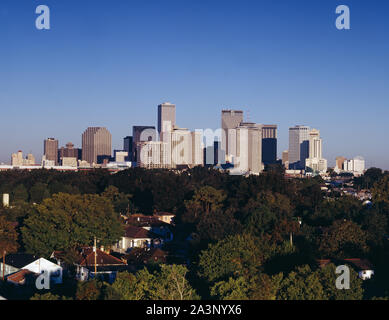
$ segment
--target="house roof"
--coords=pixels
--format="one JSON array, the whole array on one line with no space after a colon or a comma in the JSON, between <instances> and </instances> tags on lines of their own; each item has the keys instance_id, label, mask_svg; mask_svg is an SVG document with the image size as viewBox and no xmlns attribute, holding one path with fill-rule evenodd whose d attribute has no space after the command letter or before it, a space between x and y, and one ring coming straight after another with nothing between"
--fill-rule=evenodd
<instances>
[{"instance_id":1,"label":"house roof","mask_svg":"<svg viewBox=\"0 0 389 320\"><path fill-rule=\"evenodd\" d=\"M76 265L88 267L89 266L95 266L95 255L92 247L87 246L79 248L79 254L75 262ZM121 266L126 264L121 260L97 248L96 255L96 266ZM57 259L62 259L65 253L61 251L54 251L52 256Z\"/></svg>"},{"instance_id":2,"label":"house roof","mask_svg":"<svg viewBox=\"0 0 389 320\"><path fill-rule=\"evenodd\" d=\"M155 212L154 215L159 216L175 216L175 214L166 212Z\"/></svg>"},{"instance_id":3,"label":"house roof","mask_svg":"<svg viewBox=\"0 0 389 320\"><path fill-rule=\"evenodd\" d=\"M152 239L159 238L160 236L152 232L141 227L134 226L130 225L129 225L125 227L125 237L137 239Z\"/></svg>"},{"instance_id":4,"label":"house roof","mask_svg":"<svg viewBox=\"0 0 389 320\"><path fill-rule=\"evenodd\" d=\"M96 253L96 258L97 266L106 266L121 265L125 265L125 263L119 259L99 249L97 249ZM80 266L88 266L95 265L95 255L93 249L93 247L82 247L81 250L79 258L77 262Z\"/></svg>"},{"instance_id":5,"label":"house roof","mask_svg":"<svg viewBox=\"0 0 389 320\"><path fill-rule=\"evenodd\" d=\"M345 259L344 261L352 264L360 270L373 270L373 266L372 265L368 260L364 259L361 259L357 258L355 259Z\"/></svg>"},{"instance_id":6,"label":"house roof","mask_svg":"<svg viewBox=\"0 0 389 320\"><path fill-rule=\"evenodd\" d=\"M21 253L16 253L14 254L10 254L6 255L5 260L6 264L20 269L37 260L40 258L31 254Z\"/></svg>"},{"instance_id":7,"label":"house roof","mask_svg":"<svg viewBox=\"0 0 389 320\"><path fill-rule=\"evenodd\" d=\"M351 264L359 270L373 270L373 266L372 265L369 261L365 259L355 258L352 258L348 259L338 260L324 259L320 259L316 260L318 264L320 267L324 267L330 263L333 263L337 265L341 264L345 264L347 263Z\"/></svg>"},{"instance_id":8,"label":"house roof","mask_svg":"<svg viewBox=\"0 0 389 320\"><path fill-rule=\"evenodd\" d=\"M162 221L157 217L155 216L149 216L137 214L138 215L133 215L127 218L127 224L137 226L141 226L141 227L145 226L152 227L168 227L171 225L167 223Z\"/></svg>"},{"instance_id":9,"label":"house roof","mask_svg":"<svg viewBox=\"0 0 389 320\"><path fill-rule=\"evenodd\" d=\"M140 249L133 249L130 253L126 255L127 261L129 263L141 264L145 264L148 262L166 262L167 253L164 251L158 248L147 248L143 249L139 248Z\"/></svg>"},{"instance_id":10,"label":"house roof","mask_svg":"<svg viewBox=\"0 0 389 320\"><path fill-rule=\"evenodd\" d=\"M7 277L7 281L12 281L12 282L20 284L21 283L30 275L36 277L39 275L26 269L23 269Z\"/></svg>"}]
</instances>

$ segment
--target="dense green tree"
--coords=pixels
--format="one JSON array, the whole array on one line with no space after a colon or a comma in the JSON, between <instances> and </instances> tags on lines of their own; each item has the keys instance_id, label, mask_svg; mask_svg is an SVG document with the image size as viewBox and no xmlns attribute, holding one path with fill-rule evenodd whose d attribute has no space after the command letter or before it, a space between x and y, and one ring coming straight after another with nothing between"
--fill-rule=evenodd
<instances>
[{"instance_id":1,"label":"dense green tree","mask_svg":"<svg viewBox=\"0 0 389 320\"><path fill-rule=\"evenodd\" d=\"M364 291L363 286L363 281L358 277L358 273L350 266L348 266L350 271L350 289L340 289L342 290L336 288L336 278L340 275L335 272L337 266L331 263L319 269L315 272L318 276L323 288L326 299L331 300L362 300Z\"/></svg>"},{"instance_id":2,"label":"dense green tree","mask_svg":"<svg viewBox=\"0 0 389 320\"><path fill-rule=\"evenodd\" d=\"M135 275L127 272L122 272L118 273L115 281L112 285L112 288L120 298L120 300L146 300L151 299L153 289L153 285L155 281L155 277L146 269L138 271Z\"/></svg>"},{"instance_id":3,"label":"dense green tree","mask_svg":"<svg viewBox=\"0 0 389 320\"><path fill-rule=\"evenodd\" d=\"M292 216L292 211L293 209L289 199L284 195L277 193L273 193L265 190L264 192L257 194L255 198L251 198L242 210L242 218L245 230L257 236L261 236L265 233L269 233L273 231L276 225L283 219L291 220Z\"/></svg>"},{"instance_id":4,"label":"dense green tree","mask_svg":"<svg viewBox=\"0 0 389 320\"><path fill-rule=\"evenodd\" d=\"M219 241L215 244L210 244L208 248L201 252L199 260L199 275L210 282L226 280L230 277L240 277L238 276L248 277L256 275L265 260L269 258L275 249L268 242L250 235L234 235Z\"/></svg>"},{"instance_id":5,"label":"dense green tree","mask_svg":"<svg viewBox=\"0 0 389 320\"><path fill-rule=\"evenodd\" d=\"M216 283L211 289L211 295L220 300L248 300L249 298L250 285L247 280L243 276L236 278L231 277L226 281L220 281Z\"/></svg>"},{"instance_id":6,"label":"dense green tree","mask_svg":"<svg viewBox=\"0 0 389 320\"><path fill-rule=\"evenodd\" d=\"M365 254L368 248L366 243L367 239L366 233L356 224L350 221L344 220L336 220L324 233L320 240L320 246L319 248L323 256L342 259L353 257L359 257Z\"/></svg>"},{"instance_id":7,"label":"dense green tree","mask_svg":"<svg viewBox=\"0 0 389 320\"><path fill-rule=\"evenodd\" d=\"M313 272L311 271L310 266L307 265L299 267L294 271L290 272L286 277L283 277L279 284L279 287L277 293L277 300L325 300L326 296L322 285L318 276Z\"/></svg>"},{"instance_id":8,"label":"dense green tree","mask_svg":"<svg viewBox=\"0 0 389 320\"><path fill-rule=\"evenodd\" d=\"M385 175L382 179L376 182L371 189L373 202L378 202L376 203L382 202L388 204L389 204L389 175Z\"/></svg>"},{"instance_id":9,"label":"dense green tree","mask_svg":"<svg viewBox=\"0 0 389 320\"><path fill-rule=\"evenodd\" d=\"M3 251L7 251L5 252L10 253L16 252L19 246L17 240L18 242L18 234L14 227L13 223L10 222L6 220L6 218L2 215L0 215L0 257L3 253Z\"/></svg>"},{"instance_id":10,"label":"dense green tree","mask_svg":"<svg viewBox=\"0 0 389 320\"><path fill-rule=\"evenodd\" d=\"M92 244L94 237L98 238L101 245L106 246L112 245L115 242L123 235L123 229L118 216L114 211L111 202L103 197L96 195L71 195L62 193L55 195L49 199L45 199L41 205L37 205L34 210L25 220L22 229L22 236L25 247L28 252L45 256L49 256L53 250L62 250L79 246Z\"/></svg>"},{"instance_id":11,"label":"dense green tree","mask_svg":"<svg viewBox=\"0 0 389 320\"><path fill-rule=\"evenodd\" d=\"M97 300L101 297L101 293L102 285L101 283L94 279L92 280L84 281L80 281L77 286L76 297L75 295L76 300Z\"/></svg>"},{"instance_id":12,"label":"dense green tree","mask_svg":"<svg viewBox=\"0 0 389 320\"><path fill-rule=\"evenodd\" d=\"M137 272L135 275L130 273L124 272L118 273L116 280L111 287L112 289L109 293L109 297L119 297L120 300L187 300L198 299L199 297L189 283L187 277L188 269L182 265L161 265L159 270L154 271L154 273L150 273L146 268Z\"/></svg>"},{"instance_id":13,"label":"dense green tree","mask_svg":"<svg viewBox=\"0 0 389 320\"><path fill-rule=\"evenodd\" d=\"M199 299L199 297L189 283L187 277L188 269L183 265L161 265L161 269L160 272L155 272L154 293L154 299L163 300L195 300Z\"/></svg>"},{"instance_id":14,"label":"dense green tree","mask_svg":"<svg viewBox=\"0 0 389 320\"><path fill-rule=\"evenodd\" d=\"M47 184L46 184L39 182L38 181L30 190L30 200L34 203L40 203L45 199L50 197L50 193Z\"/></svg>"},{"instance_id":15,"label":"dense green tree","mask_svg":"<svg viewBox=\"0 0 389 320\"><path fill-rule=\"evenodd\" d=\"M186 212L185 217L185 221L192 222L197 222L202 215L206 216L214 212L217 212L221 210L223 206L223 202L226 198L226 194L224 194L222 190L217 190L214 188L209 186L205 186L195 191L193 198L191 200L185 201Z\"/></svg>"},{"instance_id":16,"label":"dense green tree","mask_svg":"<svg viewBox=\"0 0 389 320\"><path fill-rule=\"evenodd\" d=\"M24 185L20 184L13 189L11 196L11 201L20 202L26 202L29 200L29 196L27 188Z\"/></svg>"},{"instance_id":17,"label":"dense green tree","mask_svg":"<svg viewBox=\"0 0 389 320\"><path fill-rule=\"evenodd\" d=\"M114 186L110 186L106 188L106 189L102 194L103 197L105 197L110 200L112 204L114 207L115 212L122 214L128 214L132 206L130 200L133 196L119 192L118 188Z\"/></svg>"}]
</instances>

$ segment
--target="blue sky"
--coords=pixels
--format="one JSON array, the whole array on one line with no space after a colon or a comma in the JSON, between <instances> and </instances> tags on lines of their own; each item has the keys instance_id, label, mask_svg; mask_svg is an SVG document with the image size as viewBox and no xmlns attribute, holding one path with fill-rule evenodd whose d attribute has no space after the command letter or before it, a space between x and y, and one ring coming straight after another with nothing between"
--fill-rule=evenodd
<instances>
[{"instance_id":1,"label":"blue sky","mask_svg":"<svg viewBox=\"0 0 389 320\"><path fill-rule=\"evenodd\" d=\"M288 128L299 123L321 130L324 155L332 166L337 155L366 157L367 165L389 169L389 40L389 2L385 0L233 0L77 0L2 0L0 6L0 162L9 162L11 153L20 149L40 157L43 150L43 139L55 136L63 146L70 141L80 146L82 132L89 126L106 126L113 134L113 148L122 149L122 138L131 134L132 125L156 125L158 103L168 101L177 105L177 124L190 128L219 128L221 108L242 108L250 121L279 125L279 156L288 146ZM35 8L41 4L49 5L51 12L51 29L40 31L35 28ZM351 13L351 30L337 31L335 8L341 4L349 5Z\"/></svg>"}]
</instances>

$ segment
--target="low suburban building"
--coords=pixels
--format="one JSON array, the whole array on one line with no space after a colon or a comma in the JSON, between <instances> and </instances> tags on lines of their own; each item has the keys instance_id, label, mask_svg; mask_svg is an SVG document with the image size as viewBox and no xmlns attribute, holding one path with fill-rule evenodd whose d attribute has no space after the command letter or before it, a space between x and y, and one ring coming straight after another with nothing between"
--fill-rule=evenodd
<instances>
[{"instance_id":1,"label":"low suburban building","mask_svg":"<svg viewBox=\"0 0 389 320\"><path fill-rule=\"evenodd\" d=\"M78 255L74 263L75 269L75 278L80 281L86 281L97 277L98 278L108 282L113 283L116 278L117 272L127 270L127 264L123 261L99 249L96 249L96 255L93 247L82 247L78 249ZM64 261L64 252L56 251L51 255L57 262L60 265L68 267Z\"/></svg>"},{"instance_id":2,"label":"low suburban building","mask_svg":"<svg viewBox=\"0 0 389 320\"><path fill-rule=\"evenodd\" d=\"M114 252L124 253L128 253L132 248L158 247L162 246L163 240L161 236L145 228L131 225L127 225L125 228L125 233L121 240L112 248Z\"/></svg>"},{"instance_id":3,"label":"low suburban building","mask_svg":"<svg viewBox=\"0 0 389 320\"><path fill-rule=\"evenodd\" d=\"M37 275L44 273L48 273L50 276L50 284L62 284L62 267L44 258L39 258L36 256L30 254L20 253L15 254L10 254L5 257L4 270L4 274L7 279L7 281L18 285L25 284L27 279L32 277L36 278ZM0 274L2 275L3 262L0 265Z\"/></svg>"}]
</instances>

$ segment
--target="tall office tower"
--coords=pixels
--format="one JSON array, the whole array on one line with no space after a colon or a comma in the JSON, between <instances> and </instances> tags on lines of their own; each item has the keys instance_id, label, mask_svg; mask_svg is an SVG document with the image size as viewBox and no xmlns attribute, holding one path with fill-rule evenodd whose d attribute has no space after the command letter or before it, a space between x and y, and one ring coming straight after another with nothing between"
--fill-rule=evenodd
<instances>
[{"instance_id":1,"label":"tall office tower","mask_svg":"<svg viewBox=\"0 0 389 320\"><path fill-rule=\"evenodd\" d=\"M203 165L204 160L203 156L202 141L202 132L198 131L193 131L192 133L191 131L192 143L192 165L195 166Z\"/></svg>"},{"instance_id":2,"label":"tall office tower","mask_svg":"<svg viewBox=\"0 0 389 320\"><path fill-rule=\"evenodd\" d=\"M277 159L277 125L262 125L262 161L264 165L276 163Z\"/></svg>"},{"instance_id":3,"label":"tall office tower","mask_svg":"<svg viewBox=\"0 0 389 320\"><path fill-rule=\"evenodd\" d=\"M309 158L322 158L322 140L320 137L320 131L316 129L312 129L309 133Z\"/></svg>"},{"instance_id":4,"label":"tall office tower","mask_svg":"<svg viewBox=\"0 0 389 320\"><path fill-rule=\"evenodd\" d=\"M289 167L289 161L288 152L289 154L288 150L286 150L282 152L282 163L287 170Z\"/></svg>"},{"instance_id":5,"label":"tall office tower","mask_svg":"<svg viewBox=\"0 0 389 320\"><path fill-rule=\"evenodd\" d=\"M215 140L214 143L213 149L214 159L214 163L212 164L216 165L220 164L219 159L221 160L221 145L220 141Z\"/></svg>"},{"instance_id":6,"label":"tall office tower","mask_svg":"<svg viewBox=\"0 0 389 320\"><path fill-rule=\"evenodd\" d=\"M143 142L137 142L137 166L150 169L167 168L171 168L169 161L169 152L167 147L167 143L159 141L147 141Z\"/></svg>"},{"instance_id":7,"label":"tall office tower","mask_svg":"<svg viewBox=\"0 0 389 320\"><path fill-rule=\"evenodd\" d=\"M112 150L112 137L110 132L106 128L102 127L88 127L82 135L82 160L87 162L92 165L99 163L103 163L105 159L111 158Z\"/></svg>"},{"instance_id":8,"label":"tall office tower","mask_svg":"<svg viewBox=\"0 0 389 320\"><path fill-rule=\"evenodd\" d=\"M242 122L239 127L236 128L236 141L237 159L236 168L241 172L250 172L255 174L259 174L263 170L262 157L262 134L261 125L253 123L244 123Z\"/></svg>"},{"instance_id":9,"label":"tall office tower","mask_svg":"<svg viewBox=\"0 0 389 320\"><path fill-rule=\"evenodd\" d=\"M138 156L137 155L137 144L141 142L152 141L157 141L156 132L155 126L133 126L133 132L132 139L133 143L132 152L133 150L132 157L133 161L137 161Z\"/></svg>"},{"instance_id":10,"label":"tall office tower","mask_svg":"<svg viewBox=\"0 0 389 320\"><path fill-rule=\"evenodd\" d=\"M166 142L164 136L164 132L169 132L173 130L176 124L176 107L175 105L168 102L158 105L158 126L159 140L162 141ZM168 136L167 139L169 138Z\"/></svg>"},{"instance_id":11,"label":"tall office tower","mask_svg":"<svg viewBox=\"0 0 389 320\"><path fill-rule=\"evenodd\" d=\"M309 153L309 133L310 127L298 125L289 129L289 168L295 170L303 170L305 167L305 161L307 157L308 159Z\"/></svg>"},{"instance_id":12,"label":"tall office tower","mask_svg":"<svg viewBox=\"0 0 389 320\"><path fill-rule=\"evenodd\" d=\"M127 158L126 156L126 161L133 161L133 156L132 158L133 152L133 138L132 136L128 136L123 139L123 150L127 152L128 154Z\"/></svg>"},{"instance_id":13,"label":"tall office tower","mask_svg":"<svg viewBox=\"0 0 389 320\"><path fill-rule=\"evenodd\" d=\"M306 165L306 170L310 170L314 172L326 173L327 169L327 160L322 158L322 140L320 137L320 131L316 129L312 129L309 133L309 156L306 160L305 167Z\"/></svg>"},{"instance_id":14,"label":"tall office tower","mask_svg":"<svg viewBox=\"0 0 389 320\"><path fill-rule=\"evenodd\" d=\"M236 144L236 127L238 127L243 120L243 111L237 110L222 110L221 121L222 134L221 145L222 150L225 152L226 161L233 162L233 159L236 154L236 148L235 150Z\"/></svg>"},{"instance_id":15,"label":"tall office tower","mask_svg":"<svg viewBox=\"0 0 389 320\"><path fill-rule=\"evenodd\" d=\"M340 157L336 157L336 165L335 167L339 170L343 170L343 167L344 163L347 159L344 157L342 156L338 156Z\"/></svg>"},{"instance_id":16,"label":"tall office tower","mask_svg":"<svg viewBox=\"0 0 389 320\"><path fill-rule=\"evenodd\" d=\"M63 158L76 158L76 160L81 160L82 156L82 150L79 148L74 148L74 144L70 142L68 142L65 147L61 147L58 151L58 158L61 163Z\"/></svg>"},{"instance_id":17,"label":"tall office tower","mask_svg":"<svg viewBox=\"0 0 389 320\"><path fill-rule=\"evenodd\" d=\"M188 129L180 128L174 128L170 133L171 138L170 142L171 150L171 164L174 169L176 166L187 165L192 165L192 155L193 151L192 146L192 137L191 133Z\"/></svg>"},{"instance_id":18,"label":"tall office tower","mask_svg":"<svg viewBox=\"0 0 389 320\"><path fill-rule=\"evenodd\" d=\"M46 158L46 160L50 161L54 161L54 166L58 165L58 140L57 140L53 138L49 138L45 140L44 141L44 154Z\"/></svg>"}]
</instances>

